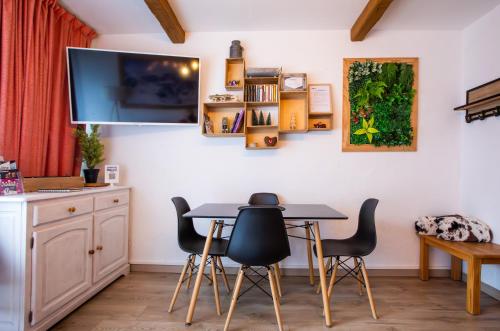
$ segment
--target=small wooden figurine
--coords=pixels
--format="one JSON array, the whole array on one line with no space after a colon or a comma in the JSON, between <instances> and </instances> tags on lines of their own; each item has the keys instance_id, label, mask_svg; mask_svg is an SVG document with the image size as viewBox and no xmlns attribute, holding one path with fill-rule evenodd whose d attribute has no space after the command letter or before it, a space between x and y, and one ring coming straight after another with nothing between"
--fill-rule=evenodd
<instances>
[{"instance_id":1,"label":"small wooden figurine","mask_svg":"<svg viewBox=\"0 0 500 331\"><path fill-rule=\"evenodd\" d=\"M296 115L294 111L291 115L290 124L290 130L295 130L296 128Z\"/></svg>"}]
</instances>

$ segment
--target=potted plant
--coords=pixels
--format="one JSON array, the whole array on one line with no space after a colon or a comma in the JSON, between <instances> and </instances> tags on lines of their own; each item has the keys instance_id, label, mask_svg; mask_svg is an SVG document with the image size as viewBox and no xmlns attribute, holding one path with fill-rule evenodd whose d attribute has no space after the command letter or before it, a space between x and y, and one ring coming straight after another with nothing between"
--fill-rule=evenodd
<instances>
[{"instance_id":1,"label":"potted plant","mask_svg":"<svg viewBox=\"0 0 500 331\"><path fill-rule=\"evenodd\" d=\"M75 128L74 134L78 141L81 151L82 158L88 168L83 170L86 183L96 183L99 173L99 169L95 169L96 165L104 161L103 155L104 153L104 145L100 142L99 125L91 125L91 132L87 133L85 129L81 127Z\"/></svg>"}]
</instances>

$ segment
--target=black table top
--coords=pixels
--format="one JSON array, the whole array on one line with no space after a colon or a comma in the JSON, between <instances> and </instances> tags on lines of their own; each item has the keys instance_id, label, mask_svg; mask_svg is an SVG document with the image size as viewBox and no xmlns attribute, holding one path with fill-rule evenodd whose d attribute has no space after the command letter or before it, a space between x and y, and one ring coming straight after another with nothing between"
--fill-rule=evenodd
<instances>
[{"instance_id":1,"label":"black table top","mask_svg":"<svg viewBox=\"0 0 500 331\"><path fill-rule=\"evenodd\" d=\"M284 208L283 212L283 217L287 220L345 220L349 217L324 204L280 204L280 206ZM208 203L200 206L183 215L185 217L199 218L216 219L236 219L239 212L239 207L249 205L244 203Z\"/></svg>"}]
</instances>

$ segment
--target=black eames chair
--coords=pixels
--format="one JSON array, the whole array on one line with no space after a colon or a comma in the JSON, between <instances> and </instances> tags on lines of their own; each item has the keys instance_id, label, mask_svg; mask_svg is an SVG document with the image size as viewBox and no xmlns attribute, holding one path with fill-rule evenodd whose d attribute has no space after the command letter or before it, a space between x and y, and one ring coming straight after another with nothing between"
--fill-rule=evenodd
<instances>
[{"instance_id":1,"label":"black eames chair","mask_svg":"<svg viewBox=\"0 0 500 331\"><path fill-rule=\"evenodd\" d=\"M356 233L352 237L345 239L328 239L322 240L323 256L330 258L330 265L329 270L332 274L328 290L328 297L331 298L334 285L339 282L344 278L350 275L356 278L361 296L363 292L362 287L366 287L373 318L378 319L365 264L363 257L372 253L376 246L377 240L375 222L375 210L379 201L376 199L367 199L362 205L359 213L358 226ZM339 266L346 271L346 274L338 279L336 279L337 271ZM354 269L345 263L352 258L354 262ZM335 258L335 263L331 267L331 257ZM316 246L314 246L314 251L316 255Z\"/></svg>"},{"instance_id":2,"label":"black eames chair","mask_svg":"<svg viewBox=\"0 0 500 331\"><path fill-rule=\"evenodd\" d=\"M248 203L250 205L276 206L280 204L278 196L274 193L270 193L263 192L259 193L253 193L250 197ZM281 282L280 284L281 274L278 262L274 265L275 271L276 281L277 283L279 296L281 297L282 295Z\"/></svg>"},{"instance_id":3,"label":"black eames chair","mask_svg":"<svg viewBox=\"0 0 500 331\"><path fill-rule=\"evenodd\" d=\"M274 193L253 193L250 197L248 203L250 205L279 205L279 201L278 196Z\"/></svg>"},{"instance_id":4,"label":"black eames chair","mask_svg":"<svg viewBox=\"0 0 500 331\"><path fill-rule=\"evenodd\" d=\"M272 206L251 206L242 209L236 219L226 252L226 256L243 266L239 271L234 288L230 307L226 321L224 330L228 330L229 325L239 296L239 292L247 269L253 266L258 266L266 268L271 289L279 330L283 330L283 324L281 318L279 297L274 272L272 266L290 255L290 250L288 238L282 213L280 209Z\"/></svg>"},{"instance_id":5,"label":"black eames chair","mask_svg":"<svg viewBox=\"0 0 500 331\"><path fill-rule=\"evenodd\" d=\"M303 225L287 225L291 228L304 228L306 237L302 239L306 239L306 244L308 260L310 285L314 285L314 273L312 257L311 240L311 226L310 222L306 221ZM279 205L280 202L277 195L274 193L253 193L249 199L248 204L253 205ZM281 278L281 274L279 264L276 264L275 267L278 278L278 288L281 297L281 288L279 280Z\"/></svg>"},{"instance_id":6,"label":"black eames chair","mask_svg":"<svg viewBox=\"0 0 500 331\"><path fill-rule=\"evenodd\" d=\"M186 218L182 215L190 211L189 205L185 199L181 197L175 197L171 199L176 209L178 225L178 243L180 248L185 252L189 254L185 265L182 271L169 307L169 313L173 310L178 294L183 283L187 280L187 288L189 289L193 272L199 269L199 272L204 272L205 266L196 265L196 256L201 256L205 245L206 237L198 234L194 226L192 218ZM214 238L209 253L209 258L206 265L211 264L211 279L209 278L213 285L217 314L221 315L220 301L219 298L217 278L217 270L222 273L224 283L228 293L230 293L230 289L223 265L220 257L225 256L225 252L229 241L222 239ZM186 278L186 272L189 272L188 276Z\"/></svg>"}]
</instances>

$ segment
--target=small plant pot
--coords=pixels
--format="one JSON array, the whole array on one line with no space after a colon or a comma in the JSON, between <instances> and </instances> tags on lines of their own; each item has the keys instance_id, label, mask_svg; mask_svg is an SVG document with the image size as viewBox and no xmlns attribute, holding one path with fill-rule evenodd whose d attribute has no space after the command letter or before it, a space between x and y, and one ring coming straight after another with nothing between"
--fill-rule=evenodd
<instances>
[{"instance_id":1,"label":"small plant pot","mask_svg":"<svg viewBox=\"0 0 500 331\"><path fill-rule=\"evenodd\" d=\"M84 173L85 183L96 183L97 181L98 176L99 172L100 169L83 169Z\"/></svg>"}]
</instances>

